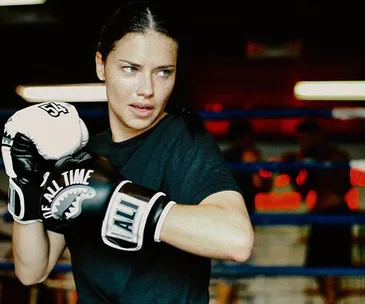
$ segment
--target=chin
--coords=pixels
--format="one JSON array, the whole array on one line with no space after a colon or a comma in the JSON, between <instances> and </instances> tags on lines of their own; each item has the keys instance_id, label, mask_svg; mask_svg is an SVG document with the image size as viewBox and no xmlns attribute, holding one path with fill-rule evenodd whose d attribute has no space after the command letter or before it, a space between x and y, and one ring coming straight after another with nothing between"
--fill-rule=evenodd
<instances>
[{"instance_id":1,"label":"chin","mask_svg":"<svg viewBox=\"0 0 365 304\"><path fill-rule=\"evenodd\" d=\"M154 123L155 119L149 119L147 120L136 120L132 121L129 125L129 127L133 128L133 129L141 131L147 129Z\"/></svg>"}]
</instances>

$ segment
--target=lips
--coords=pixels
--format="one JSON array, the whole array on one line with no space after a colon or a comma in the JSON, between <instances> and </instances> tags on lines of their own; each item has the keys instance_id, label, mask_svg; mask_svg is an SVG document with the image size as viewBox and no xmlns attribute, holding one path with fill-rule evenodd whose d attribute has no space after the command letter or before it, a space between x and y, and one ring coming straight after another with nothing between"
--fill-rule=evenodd
<instances>
[{"instance_id":1,"label":"lips","mask_svg":"<svg viewBox=\"0 0 365 304\"><path fill-rule=\"evenodd\" d=\"M154 109L151 105L140 103L134 103L129 106L133 114L140 118L146 118L152 115Z\"/></svg>"}]
</instances>

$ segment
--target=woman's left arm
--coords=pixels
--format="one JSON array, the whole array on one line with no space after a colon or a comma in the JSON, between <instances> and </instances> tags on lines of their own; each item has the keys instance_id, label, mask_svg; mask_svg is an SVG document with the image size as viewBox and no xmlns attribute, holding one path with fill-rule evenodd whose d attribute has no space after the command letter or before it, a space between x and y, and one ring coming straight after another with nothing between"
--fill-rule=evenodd
<instances>
[{"instance_id":1,"label":"woman's left arm","mask_svg":"<svg viewBox=\"0 0 365 304\"><path fill-rule=\"evenodd\" d=\"M246 209L244 200L241 194L235 191L222 191L211 195L206 198L198 205L183 205L175 204L170 211L163 225L160 238L163 241L182 250L198 255L216 259L230 260L240 262L246 261L250 256L254 241L254 237L252 225Z\"/></svg>"}]
</instances>

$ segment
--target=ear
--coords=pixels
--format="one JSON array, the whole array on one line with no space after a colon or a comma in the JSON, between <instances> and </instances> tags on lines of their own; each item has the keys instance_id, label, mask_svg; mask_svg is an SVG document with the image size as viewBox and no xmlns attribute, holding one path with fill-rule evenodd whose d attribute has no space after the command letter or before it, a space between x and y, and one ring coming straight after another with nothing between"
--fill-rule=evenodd
<instances>
[{"instance_id":1,"label":"ear","mask_svg":"<svg viewBox=\"0 0 365 304\"><path fill-rule=\"evenodd\" d=\"M105 80L105 70L104 61L102 60L102 56L100 52L96 52L95 58L96 68L96 72L99 79L103 81Z\"/></svg>"}]
</instances>

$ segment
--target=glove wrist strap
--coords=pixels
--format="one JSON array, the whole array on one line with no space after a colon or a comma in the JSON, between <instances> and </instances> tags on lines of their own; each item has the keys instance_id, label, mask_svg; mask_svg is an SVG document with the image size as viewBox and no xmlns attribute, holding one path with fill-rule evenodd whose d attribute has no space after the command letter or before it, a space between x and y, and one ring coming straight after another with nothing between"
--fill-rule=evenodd
<instances>
[{"instance_id":1,"label":"glove wrist strap","mask_svg":"<svg viewBox=\"0 0 365 304\"><path fill-rule=\"evenodd\" d=\"M19 223L24 224L28 224L40 221L39 208L38 202L40 194L40 190L37 186L31 185L22 185L18 183L15 179L11 178L9 179L8 206L8 212L12 215L14 220Z\"/></svg>"},{"instance_id":2,"label":"glove wrist strap","mask_svg":"<svg viewBox=\"0 0 365 304\"><path fill-rule=\"evenodd\" d=\"M161 232L163 225L164 222L168 214L171 209L176 203L177 202L171 201L170 200L161 213L157 223L156 226L154 234L154 241L157 242L161 242L160 237Z\"/></svg>"}]
</instances>

